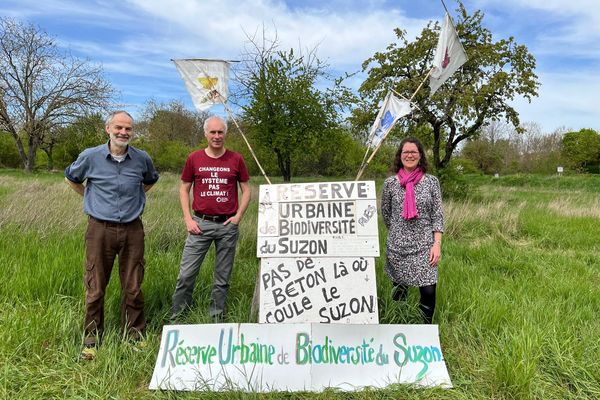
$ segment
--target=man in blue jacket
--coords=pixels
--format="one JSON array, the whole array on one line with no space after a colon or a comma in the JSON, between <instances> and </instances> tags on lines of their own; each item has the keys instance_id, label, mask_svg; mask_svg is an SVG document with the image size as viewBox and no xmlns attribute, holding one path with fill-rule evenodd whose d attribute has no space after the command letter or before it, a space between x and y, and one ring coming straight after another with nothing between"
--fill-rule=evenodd
<instances>
[{"instance_id":1,"label":"man in blue jacket","mask_svg":"<svg viewBox=\"0 0 600 400\"><path fill-rule=\"evenodd\" d=\"M121 323L127 334L134 341L140 340L146 324L144 313L144 300L141 290L144 273L144 231L141 218L146 202L145 194L159 178L149 154L128 144L134 136L133 119L129 113L120 110L110 114L106 120L105 129L109 136L108 143L84 150L75 162L65 169L65 179L72 189L83 196L84 211L88 216L88 224L85 239L86 256L84 276L86 291L83 358L90 359L95 357L95 350L104 330L104 297L115 258L119 259L119 274L122 288Z\"/></svg>"}]
</instances>

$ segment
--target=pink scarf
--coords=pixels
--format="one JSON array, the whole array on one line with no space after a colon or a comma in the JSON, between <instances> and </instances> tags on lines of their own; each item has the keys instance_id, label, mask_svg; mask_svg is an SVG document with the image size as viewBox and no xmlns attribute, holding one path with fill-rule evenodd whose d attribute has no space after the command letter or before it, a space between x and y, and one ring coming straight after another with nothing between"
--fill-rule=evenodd
<instances>
[{"instance_id":1,"label":"pink scarf","mask_svg":"<svg viewBox=\"0 0 600 400\"><path fill-rule=\"evenodd\" d=\"M411 173L401 168L397 174L397 178L400 183L406 190L403 206L402 217L406 220L414 219L418 217L416 206L414 190L414 186L420 181L424 174L421 168L417 167Z\"/></svg>"}]
</instances>

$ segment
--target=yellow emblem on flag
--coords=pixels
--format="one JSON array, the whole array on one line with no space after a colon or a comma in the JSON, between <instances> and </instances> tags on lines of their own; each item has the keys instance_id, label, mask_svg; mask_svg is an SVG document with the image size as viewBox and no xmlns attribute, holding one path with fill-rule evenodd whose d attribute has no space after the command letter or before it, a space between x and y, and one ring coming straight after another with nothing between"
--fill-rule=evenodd
<instances>
[{"instance_id":1,"label":"yellow emblem on flag","mask_svg":"<svg viewBox=\"0 0 600 400\"><path fill-rule=\"evenodd\" d=\"M221 60L214 60L194 59L192 60L174 60L176 66L184 82L186 87L192 98L195 108L199 111L205 111L215 104L227 102L228 93L229 63Z\"/></svg>"},{"instance_id":2,"label":"yellow emblem on flag","mask_svg":"<svg viewBox=\"0 0 600 400\"><path fill-rule=\"evenodd\" d=\"M206 77L202 76L204 77L198 77L197 79L204 89L209 90L210 90L215 88L218 82L218 77Z\"/></svg>"}]
</instances>

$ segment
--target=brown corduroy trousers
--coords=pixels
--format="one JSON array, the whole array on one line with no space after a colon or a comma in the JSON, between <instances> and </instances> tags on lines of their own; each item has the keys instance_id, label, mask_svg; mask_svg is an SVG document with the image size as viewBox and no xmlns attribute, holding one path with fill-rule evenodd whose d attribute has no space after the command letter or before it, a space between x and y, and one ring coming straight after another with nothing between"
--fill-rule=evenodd
<instances>
[{"instance_id":1,"label":"brown corduroy trousers","mask_svg":"<svg viewBox=\"0 0 600 400\"><path fill-rule=\"evenodd\" d=\"M105 291L108 284L115 259L118 257L119 273L121 284L121 324L130 337L137 339L145 328L144 305L144 300L141 288L144 275L144 231L142 222L139 218L131 222L122 224L103 221L90 217L85 237L86 255L84 282L86 289L86 303L85 328L86 344L95 344L95 338L102 335L104 328L104 301Z\"/></svg>"}]
</instances>

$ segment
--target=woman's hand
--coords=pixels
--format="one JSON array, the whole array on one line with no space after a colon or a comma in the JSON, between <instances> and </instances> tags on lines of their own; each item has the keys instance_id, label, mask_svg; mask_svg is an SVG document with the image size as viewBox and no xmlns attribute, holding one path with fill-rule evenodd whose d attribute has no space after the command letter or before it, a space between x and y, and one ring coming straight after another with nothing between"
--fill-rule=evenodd
<instances>
[{"instance_id":1,"label":"woman's hand","mask_svg":"<svg viewBox=\"0 0 600 400\"><path fill-rule=\"evenodd\" d=\"M430 266L435 267L439 262L441 258L441 241L434 241L434 242L431 248L429 258L429 262Z\"/></svg>"}]
</instances>

